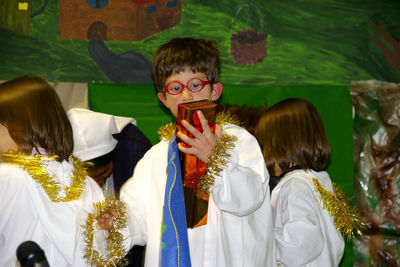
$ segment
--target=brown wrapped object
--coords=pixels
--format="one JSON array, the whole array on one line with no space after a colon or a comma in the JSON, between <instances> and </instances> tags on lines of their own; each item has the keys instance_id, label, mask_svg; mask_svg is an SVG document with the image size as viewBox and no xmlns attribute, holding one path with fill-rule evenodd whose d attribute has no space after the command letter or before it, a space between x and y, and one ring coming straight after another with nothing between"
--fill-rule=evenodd
<instances>
[{"instance_id":1,"label":"brown wrapped object","mask_svg":"<svg viewBox=\"0 0 400 267\"><path fill-rule=\"evenodd\" d=\"M206 164L193 155L191 155L180 152L180 158L185 197L186 214L188 227L191 228L196 227L202 221L201 225L206 223L206 219L203 218L207 215L208 203L208 195L207 195L199 189L199 184L200 177L206 173ZM192 133L188 132L186 128L182 126L181 121L185 120L201 132L203 132L199 118L196 111L201 110L208 122L212 132L215 132L215 126L216 110L217 104L207 100L203 100L180 104L178 107L178 113L176 121L177 131L180 131L193 139ZM185 146L187 144L181 143Z\"/></svg>"},{"instance_id":2,"label":"brown wrapped object","mask_svg":"<svg viewBox=\"0 0 400 267\"><path fill-rule=\"evenodd\" d=\"M365 233L355 244L356 255L355 260L355 266L400 266L400 186L400 84L377 81L359 81L351 83L351 95L354 108L354 160L356 204L360 211L361 218L367 226Z\"/></svg>"}]
</instances>

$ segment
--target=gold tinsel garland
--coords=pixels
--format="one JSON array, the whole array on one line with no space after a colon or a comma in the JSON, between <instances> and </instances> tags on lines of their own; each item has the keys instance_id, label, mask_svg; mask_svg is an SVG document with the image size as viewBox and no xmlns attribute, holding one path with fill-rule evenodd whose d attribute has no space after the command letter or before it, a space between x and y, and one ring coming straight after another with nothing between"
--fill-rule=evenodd
<instances>
[{"instance_id":1,"label":"gold tinsel garland","mask_svg":"<svg viewBox=\"0 0 400 267\"><path fill-rule=\"evenodd\" d=\"M341 234L345 240L349 240L353 238L357 235L362 235L362 232L365 228L365 224L361 222L356 211L348 204L348 200L343 191L339 187L339 186L333 183L333 193L327 190L319 183L318 179L313 178L314 186L320 196L322 203L323 208L328 211L331 216L333 217L336 228Z\"/></svg>"},{"instance_id":2,"label":"gold tinsel garland","mask_svg":"<svg viewBox=\"0 0 400 267\"><path fill-rule=\"evenodd\" d=\"M160 140L164 139L168 141L172 139L176 132L176 125L173 123L167 123L169 124L164 125L158 130L158 134L160 138Z\"/></svg>"},{"instance_id":3,"label":"gold tinsel garland","mask_svg":"<svg viewBox=\"0 0 400 267\"><path fill-rule=\"evenodd\" d=\"M3 153L0 157L0 162L2 162L19 166L31 176L33 180L40 184L44 191L53 202L66 202L78 199L83 191L84 189L84 184L86 180L86 167L89 165L73 156L70 157L73 165L73 169L71 178L72 182L68 187L61 188L60 184L56 181L54 177L48 174L45 165L46 162L57 160L58 156L51 156L51 157L39 155L32 156L28 156L20 154L10 153ZM60 197L60 192L63 191L65 195L64 197Z\"/></svg>"},{"instance_id":4,"label":"gold tinsel garland","mask_svg":"<svg viewBox=\"0 0 400 267\"><path fill-rule=\"evenodd\" d=\"M168 141L172 139L176 132L176 127L175 123L168 123L168 124L161 126L159 130L158 129L158 134L160 138L160 140L164 139ZM239 125L239 121L236 116L232 115L228 112L218 112L216 116L216 123L223 126L223 125L232 124Z\"/></svg>"},{"instance_id":5,"label":"gold tinsel garland","mask_svg":"<svg viewBox=\"0 0 400 267\"><path fill-rule=\"evenodd\" d=\"M235 146L234 142L238 139L234 136L224 133L223 132L216 145L214 147L211 153L208 157L208 163L206 167L207 173L200 177L200 189L208 195L210 191L211 186L214 184L215 176L220 176L220 174L227 165L230 155L227 151L231 149Z\"/></svg>"},{"instance_id":6,"label":"gold tinsel garland","mask_svg":"<svg viewBox=\"0 0 400 267\"><path fill-rule=\"evenodd\" d=\"M89 214L84 225L85 231L84 233L86 245L84 256L89 265L94 265L100 267L117 266L122 260L127 253L126 249L123 246L123 235L119 231L119 230L127 227L127 216L125 207L121 201L109 199L105 201L96 203L94 205L95 212ZM117 215L111 229L109 229L106 237L108 254L105 258L101 256L99 252L93 248L94 232L94 226L97 221L97 218L105 213L105 212L115 211Z\"/></svg>"},{"instance_id":7,"label":"gold tinsel garland","mask_svg":"<svg viewBox=\"0 0 400 267\"><path fill-rule=\"evenodd\" d=\"M208 157L208 163L206 167L207 172L208 173L200 177L200 189L208 195L211 187L214 184L215 176L219 176L223 169L225 168L230 157L228 151L234 147L234 142L238 139L234 136L232 136L225 133L222 133L220 138L211 153ZM239 125L239 120L233 115L228 112L221 112L216 115L216 123L220 125L224 125L231 124ZM158 132L160 139L170 140L175 135L176 131L176 125L172 122L161 127Z\"/></svg>"},{"instance_id":8,"label":"gold tinsel garland","mask_svg":"<svg viewBox=\"0 0 400 267\"><path fill-rule=\"evenodd\" d=\"M223 126L223 125L232 124L236 125L240 125L240 122L238 118L230 113L226 111L227 112L221 112L217 113L216 118L216 123Z\"/></svg>"}]
</instances>

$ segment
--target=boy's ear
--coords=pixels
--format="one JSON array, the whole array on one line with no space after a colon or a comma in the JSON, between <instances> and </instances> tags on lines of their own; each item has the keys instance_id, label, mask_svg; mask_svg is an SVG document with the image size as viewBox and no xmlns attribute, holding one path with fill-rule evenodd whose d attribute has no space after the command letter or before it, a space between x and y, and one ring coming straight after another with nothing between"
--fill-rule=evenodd
<instances>
[{"instance_id":1,"label":"boy's ear","mask_svg":"<svg viewBox=\"0 0 400 267\"><path fill-rule=\"evenodd\" d=\"M222 93L223 89L223 87L221 83L215 83L217 84L213 84L212 96L211 94L211 96L213 101L214 101L218 100Z\"/></svg>"},{"instance_id":2,"label":"boy's ear","mask_svg":"<svg viewBox=\"0 0 400 267\"><path fill-rule=\"evenodd\" d=\"M157 95L160 101L167 107L168 107L167 105L167 101L163 93L161 92L160 91Z\"/></svg>"}]
</instances>

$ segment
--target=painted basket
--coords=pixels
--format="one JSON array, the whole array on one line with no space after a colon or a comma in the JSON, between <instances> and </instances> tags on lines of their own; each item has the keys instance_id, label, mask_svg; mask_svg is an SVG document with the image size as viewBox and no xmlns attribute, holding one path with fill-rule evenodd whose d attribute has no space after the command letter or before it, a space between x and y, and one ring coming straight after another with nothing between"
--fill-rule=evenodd
<instances>
[{"instance_id":1,"label":"painted basket","mask_svg":"<svg viewBox=\"0 0 400 267\"><path fill-rule=\"evenodd\" d=\"M267 51L267 35L265 32L264 17L261 11L257 5L249 1L244 3L237 9L234 20L233 25L231 40L231 48L230 52L233 62L238 65L253 65L259 62L266 57ZM262 32L254 29L248 29L237 32L235 32L235 25L239 14L243 7L249 6L256 8L261 20Z\"/></svg>"}]
</instances>

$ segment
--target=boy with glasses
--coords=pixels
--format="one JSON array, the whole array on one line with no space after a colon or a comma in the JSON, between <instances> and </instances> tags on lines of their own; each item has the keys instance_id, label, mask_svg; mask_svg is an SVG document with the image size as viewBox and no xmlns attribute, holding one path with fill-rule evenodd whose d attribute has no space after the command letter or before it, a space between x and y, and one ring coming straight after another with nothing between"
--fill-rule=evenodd
<instances>
[{"instance_id":1,"label":"boy with glasses","mask_svg":"<svg viewBox=\"0 0 400 267\"><path fill-rule=\"evenodd\" d=\"M121 199L127 205L133 244L146 245L145 266L234 266L272 266L275 262L275 254L268 183L269 177L261 151L255 138L245 130L231 123L229 116L217 116L215 134L210 128L202 112L196 111L202 127L202 132L184 120L180 123L194 136L191 138L176 130L172 123L160 129L161 141L150 149L136 166L133 177L128 180L121 190ZM216 101L222 93L222 86L219 81L220 61L217 49L214 42L199 39L177 38L161 46L155 56L153 63L153 74L157 89L159 100L177 117L179 104L202 100ZM209 187L205 187L208 202L206 214L199 224L187 229L185 205L179 162L178 150L183 153L194 155L207 165L207 174L201 177ZM176 136L184 143L177 144Z\"/></svg>"}]
</instances>

